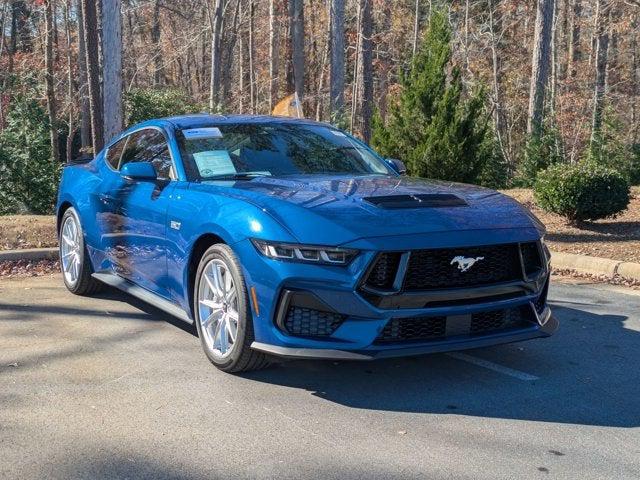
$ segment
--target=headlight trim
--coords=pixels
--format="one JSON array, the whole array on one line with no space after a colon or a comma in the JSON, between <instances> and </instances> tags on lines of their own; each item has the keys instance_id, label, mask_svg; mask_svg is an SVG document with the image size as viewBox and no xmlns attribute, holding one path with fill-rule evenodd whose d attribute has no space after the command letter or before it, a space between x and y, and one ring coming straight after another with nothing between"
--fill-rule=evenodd
<instances>
[{"instance_id":1,"label":"headlight trim","mask_svg":"<svg viewBox=\"0 0 640 480\"><path fill-rule=\"evenodd\" d=\"M330 246L299 244L287 242L282 242L251 238L251 241L259 253L264 256L276 260L325 265L346 266L356 257L359 252L358 250Z\"/></svg>"}]
</instances>

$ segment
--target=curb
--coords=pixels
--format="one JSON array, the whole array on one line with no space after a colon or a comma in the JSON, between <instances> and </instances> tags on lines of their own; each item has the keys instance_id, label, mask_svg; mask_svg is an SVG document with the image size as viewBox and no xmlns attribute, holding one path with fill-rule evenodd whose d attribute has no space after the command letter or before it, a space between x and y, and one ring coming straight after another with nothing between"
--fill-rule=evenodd
<instances>
[{"instance_id":1,"label":"curb","mask_svg":"<svg viewBox=\"0 0 640 480\"><path fill-rule=\"evenodd\" d=\"M51 260L57 260L59 256L58 252L58 248L37 248L35 249L20 249L0 251L0 262L7 261L13 261L26 260L30 261Z\"/></svg>"},{"instance_id":2,"label":"curb","mask_svg":"<svg viewBox=\"0 0 640 480\"><path fill-rule=\"evenodd\" d=\"M640 281L640 264L609 259L561 252L551 252L551 264L553 268L562 269L575 270L576 272L594 275L601 275L613 278L617 275L633 280Z\"/></svg>"},{"instance_id":3,"label":"curb","mask_svg":"<svg viewBox=\"0 0 640 480\"><path fill-rule=\"evenodd\" d=\"M609 259L561 252L551 252L551 263L553 268L561 269L574 270L581 273L611 277L618 275L633 280L640 281L640 264ZM5 261L16 261L21 260L36 261L49 259L54 260L58 259L58 248L43 248L41 249L21 249L0 251L0 262Z\"/></svg>"}]
</instances>

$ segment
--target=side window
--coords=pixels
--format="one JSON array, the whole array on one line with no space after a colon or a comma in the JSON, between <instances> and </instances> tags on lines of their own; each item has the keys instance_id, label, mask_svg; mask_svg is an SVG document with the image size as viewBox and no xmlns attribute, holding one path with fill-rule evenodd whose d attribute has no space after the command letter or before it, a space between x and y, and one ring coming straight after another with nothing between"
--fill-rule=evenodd
<instances>
[{"instance_id":1,"label":"side window","mask_svg":"<svg viewBox=\"0 0 640 480\"><path fill-rule=\"evenodd\" d=\"M150 162L154 167L159 179L167 180L172 178L172 162L165 136L160 131L153 129L146 129L133 133L130 137L122 156L120 166L130 162Z\"/></svg>"},{"instance_id":2,"label":"side window","mask_svg":"<svg viewBox=\"0 0 640 480\"><path fill-rule=\"evenodd\" d=\"M105 157L106 161L110 164L112 168L116 170L119 168L119 164L122 153L127 140L127 136L114 144L110 147L108 149Z\"/></svg>"}]
</instances>

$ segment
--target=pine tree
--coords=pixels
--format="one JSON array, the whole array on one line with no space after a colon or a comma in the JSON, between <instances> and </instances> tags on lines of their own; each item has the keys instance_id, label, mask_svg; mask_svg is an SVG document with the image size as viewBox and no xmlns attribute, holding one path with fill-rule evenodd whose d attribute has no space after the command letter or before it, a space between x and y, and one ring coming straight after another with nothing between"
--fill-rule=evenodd
<instances>
[{"instance_id":1,"label":"pine tree","mask_svg":"<svg viewBox=\"0 0 640 480\"><path fill-rule=\"evenodd\" d=\"M374 118L372 145L384 156L402 159L407 165L410 175L466 182L473 182L477 180L486 160L486 139L489 117L485 108L485 92L481 87L468 94L464 91L459 67L451 65L451 32L445 12L433 12L430 26L421 47L414 58L409 72L401 78L402 90L397 101L390 106L386 126L378 115Z\"/></svg>"}]
</instances>

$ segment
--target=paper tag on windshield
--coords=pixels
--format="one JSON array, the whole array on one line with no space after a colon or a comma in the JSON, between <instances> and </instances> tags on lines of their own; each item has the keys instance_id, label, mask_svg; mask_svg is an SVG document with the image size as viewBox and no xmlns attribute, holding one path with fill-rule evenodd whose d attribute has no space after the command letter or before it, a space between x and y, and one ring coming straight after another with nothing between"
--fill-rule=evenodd
<instances>
[{"instance_id":1,"label":"paper tag on windshield","mask_svg":"<svg viewBox=\"0 0 640 480\"><path fill-rule=\"evenodd\" d=\"M344 133L337 130L330 130L331 133L336 136L342 137L346 137L346 135Z\"/></svg>"},{"instance_id":2,"label":"paper tag on windshield","mask_svg":"<svg viewBox=\"0 0 640 480\"><path fill-rule=\"evenodd\" d=\"M227 151L225 150L217 150L215 151L207 151L192 153L201 177L209 177L219 175L236 174L236 170Z\"/></svg>"},{"instance_id":3,"label":"paper tag on windshield","mask_svg":"<svg viewBox=\"0 0 640 480\"><path fill-rule=\"evenodd\" d=\"M206 128L202 128L186 129L182 131L186 139L194 139L217 138L222 138L223 135L219 128L215 127L208 127Z\"/></svg>"}]
</instances>

